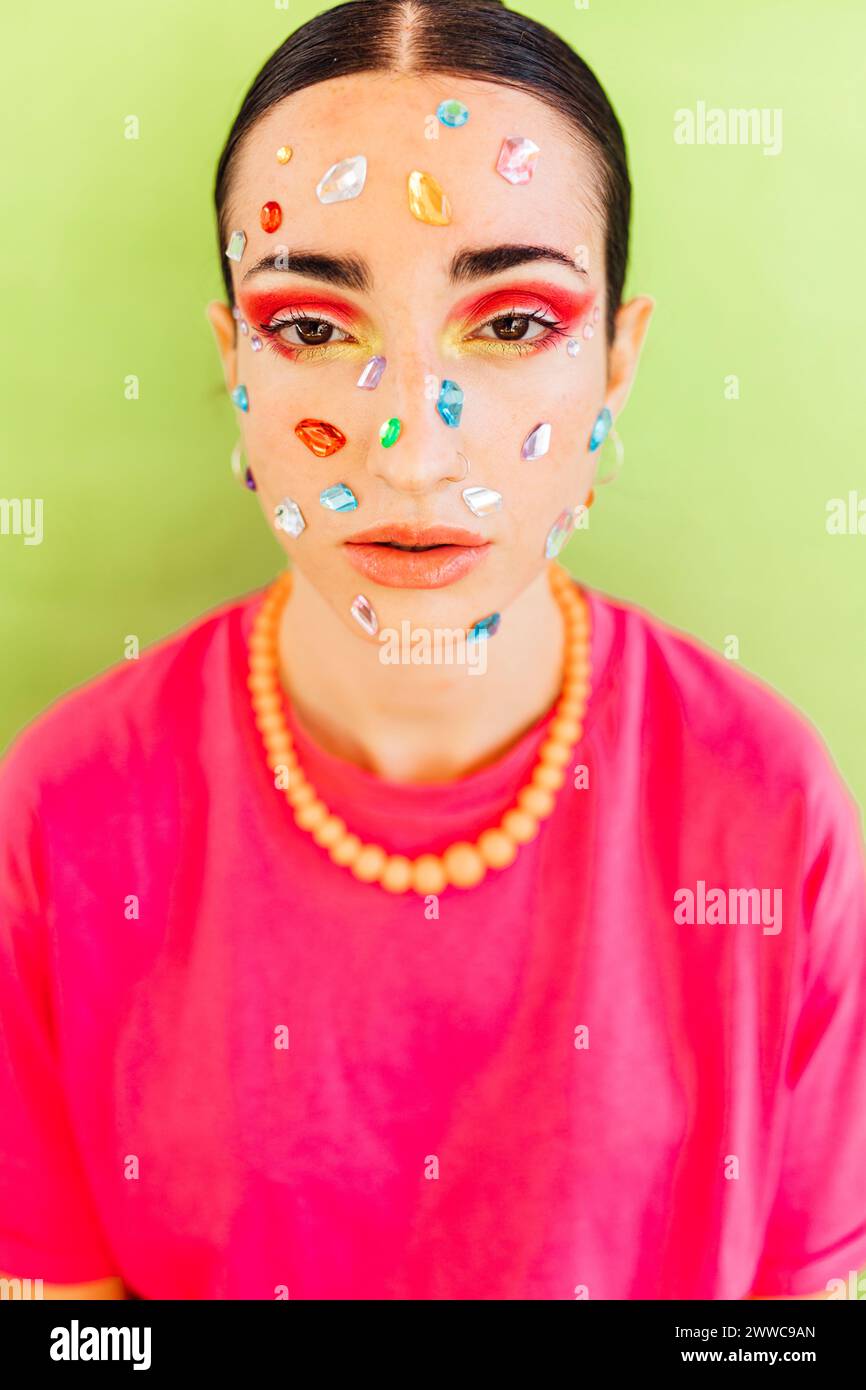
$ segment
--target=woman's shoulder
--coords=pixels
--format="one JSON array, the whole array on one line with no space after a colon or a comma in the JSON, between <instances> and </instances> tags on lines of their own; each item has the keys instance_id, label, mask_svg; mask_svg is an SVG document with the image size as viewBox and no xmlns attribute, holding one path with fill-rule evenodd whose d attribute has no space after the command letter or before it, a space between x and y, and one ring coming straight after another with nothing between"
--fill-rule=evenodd
<instances>
[{"instance_id":1,"label":"woman's shoulder","mask_svg":"<svg viewBox=\"0 0 866 1390\"><path fill-rule=\"evenodd\" d=\"M121 777L134 756L146 758L171 739L172 734L201 718L203 703L228 695L234 645L241 641L244 619L262 591L256 590L218 604L148 646L119 661L60 696L14 736L0 764L0 786L41 786L44 790L67 783L70 775L86 776L96 760L107 770L113 766Z\"/></svg>"},{"instance_id":2,"label":"woman's shoulder","mask_svg":"<svg viewBox=\"0 0 866 1390\"><path fill-rule=\"evenodd\" d=\"M811 800L853 801L822 734L805 713L772 685L741 665L734 636L723 638L724 653L636 604L594 589L587 591L604 648L604 668L601 674L599 722L622 738L624 729L631 728L649 759L668 767L673 776L686 765L702 764L708 774L716 773L757 794L769 795L773 788L784 797L801 788Z\"/></svg>"}]
</instances>

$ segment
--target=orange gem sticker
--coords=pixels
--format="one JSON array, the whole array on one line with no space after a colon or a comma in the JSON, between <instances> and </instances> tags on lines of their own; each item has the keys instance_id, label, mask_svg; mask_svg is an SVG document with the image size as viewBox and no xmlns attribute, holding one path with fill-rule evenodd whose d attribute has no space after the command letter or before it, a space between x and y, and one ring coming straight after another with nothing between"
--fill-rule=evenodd
<instances>
[{"instance_id":1,"label":"orange gem sticker","mask_svg":"<svg viewBox=\"0 0 866 1390\"><path fill-rule=\"evenodd\" d=\"M282 216L280 205L275 202L271 201L264 204L261 210L260 217L261 225L264 231L268 233L275 233L281 224Z\"/></svg>"},{"instance_id":2,"label":"orange gem sticker","mask_svg":"<svg viewBox=\"0 0 866 1390\"><path fill-rule=\"evenodd\" d=\"M331 456L345 445L346 437L339 428L327 422L306 417L296 425L294 431L297 437L318 457L323 458Z\"/></svg>"}]
</instances>

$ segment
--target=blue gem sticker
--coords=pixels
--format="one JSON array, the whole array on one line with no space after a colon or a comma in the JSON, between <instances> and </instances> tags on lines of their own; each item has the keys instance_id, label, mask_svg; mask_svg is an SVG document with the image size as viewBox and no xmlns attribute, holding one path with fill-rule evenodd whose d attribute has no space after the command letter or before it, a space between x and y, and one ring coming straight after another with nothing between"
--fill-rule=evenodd
<instances>
[{"instance_id":1,"label":"blue gem sticker","mask_svg":"<svg viewBox=\"0 0 866 1390\"><path fill-rule=\"evenodd\" d=\"M464 399L464 392L455 381L448 380L442 380L436 408L441 417L448 426L455 428L459 426L461 418Z\"/></svg>"},{"instance_id":2,"label":"blue gem sticker","mask_svg":"<svg viewBox=\"0 0 866 1390\"><path fill-rule=\"evenodd\" d=\"M351 489L346 484L338 484L325 489L320 494L320 502L323 507L335 512L345 512L355 510L358 506L358 501Z\"/></svg>"},{"instance_id":3,"label":"blue gem sticker","mask_svg":"<svg viewBox=\"0 0 866 1390\"><path fill-rule=\"evenodd\" d=\"M477 621L471 628L468 634L468 640L476 640L493 636L498 632L501 621L501 614L496 612L483 619Z\"/></svg>"},{"instance_id":4,"label":"blue gem sticker","mask_svg":"<svg viewBox=\"0 0 866 1390\"><path fill-rule=\"evenodd\" d=\"M453 128L459 128L466 124L469 118L469 110L463 103L455 99L448 99L442 101L437 108L436 115L441 124Z\"/></svg>"}]
</instances>

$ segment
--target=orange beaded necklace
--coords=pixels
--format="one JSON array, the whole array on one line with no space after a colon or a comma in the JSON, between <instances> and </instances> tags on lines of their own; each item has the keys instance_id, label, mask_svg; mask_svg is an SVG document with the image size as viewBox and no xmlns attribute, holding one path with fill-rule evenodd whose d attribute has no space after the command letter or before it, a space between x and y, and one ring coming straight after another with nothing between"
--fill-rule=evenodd
<instances>
[{"instance_id":1,"label":"orange beaded necklace","mask_svg":"<svg viewBox=\"0 0 866 1390\"><path fill-rule=\"evenodd\" d=\"M291 589L291 574L287 570L270 586L255 617L249 640L249 685L256 724L262 735L269 767L275 772L298 825L329 853L334 862L349 869L362 882L377 883L391 894L412 890L420 895L438 894L448 886L467 889L479 884L489 869L504 869L514 861L519 847L536 837L540 822L554 811L555 793L566 779L564 770L583 731L582 723L590 690L590 628L588 603L559 564L549 565L549 581L565 622L566 642L563 684L552 722L531 777L499 824L484 831L475 843L456 842L440 855L424 854L414 859L386 852L380 845L363 843L318 797L299 765L283 710L279 676L277 635L280 615Z\"/></svg>"}]
</instances>

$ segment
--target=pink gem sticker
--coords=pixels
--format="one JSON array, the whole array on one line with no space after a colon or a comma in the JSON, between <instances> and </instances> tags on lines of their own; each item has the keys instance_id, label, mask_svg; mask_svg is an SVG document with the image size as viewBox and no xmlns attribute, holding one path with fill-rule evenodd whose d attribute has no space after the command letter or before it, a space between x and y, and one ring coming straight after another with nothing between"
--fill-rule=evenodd
<instances>
[{"instance_id":1,"label":"pink gem sticker","mask_svg":"<svg viewBox=\"0 0 866 1390\"><path fill-rule=\"evenodd\" d=\"M509 182L515 185L527 184L533 176L540 147L528 138L519 136L510 136L503 141L495 169Z\"/></svg>"}]
</instances>

